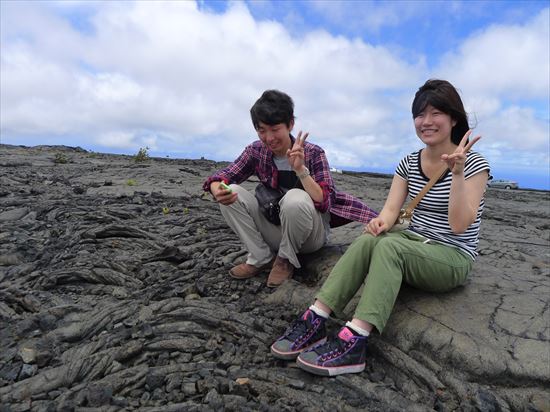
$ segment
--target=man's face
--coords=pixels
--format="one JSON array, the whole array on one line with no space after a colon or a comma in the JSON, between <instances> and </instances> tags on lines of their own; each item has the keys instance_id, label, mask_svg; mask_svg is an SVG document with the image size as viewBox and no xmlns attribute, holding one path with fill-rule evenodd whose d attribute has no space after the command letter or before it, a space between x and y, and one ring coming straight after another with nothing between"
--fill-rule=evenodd
<instances>
[{"instance_id":1,"label":"man's face","mask_svg":"<svg viewBox=\"0 0 550 412\"><path fill-rule=\"evenodd\" d=\"M287 150L291 148L290 133L293 127L293 123L292 121L289 128L285 123L281 123L273 125L268 125L260 121L257 131L260 140L277 156L282 156L286 155Z\"/></svg>"}]
</instances>

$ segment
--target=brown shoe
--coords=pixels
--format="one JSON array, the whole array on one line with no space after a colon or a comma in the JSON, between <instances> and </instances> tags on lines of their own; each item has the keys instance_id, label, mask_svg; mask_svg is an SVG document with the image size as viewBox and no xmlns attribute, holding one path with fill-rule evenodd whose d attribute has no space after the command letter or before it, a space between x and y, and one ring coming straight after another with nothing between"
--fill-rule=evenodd
<instances>
[{"instance_id":1,"label":"brown shoe","mask_svg":"<svg viewBox=\"0 0 550 412\"><path fill-rule=\"evenodd\" d=\"M294 270L294 266L290 263L288 259L282 258L277 256L274 263L271 271L268 278L267 283L267 287L277 287L280 285L286 280L292 277Z\"/></svg>"},{"instance_id":2,"label":"brown shoe","mask_svg":"<svg viewBox=\"0 0 550 412\"><path fill-rule=\"evenodd\" d=\"M259 267L254 266L246 263L242 263L236 266L229 270L230 276L236 279L247 279L253 277L257 275L263 271L271 267L273 263L273 259L269 262Z\"/></svg>"}]
</instances>

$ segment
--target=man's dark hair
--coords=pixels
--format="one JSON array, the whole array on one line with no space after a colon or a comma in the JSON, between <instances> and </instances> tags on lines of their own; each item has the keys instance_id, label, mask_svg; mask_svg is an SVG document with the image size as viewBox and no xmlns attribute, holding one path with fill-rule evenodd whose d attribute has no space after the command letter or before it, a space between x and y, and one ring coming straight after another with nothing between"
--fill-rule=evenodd
<instances>
[{"instance_id":1,"label":"man's dark hair","mask_svg":"<svg viewBox=\"0 0 550 412\"><path fill-rule=\"evenodd\" d=\"M465 134L469 129L468 117L465 111L462 100L454 86L449 82L444 80L430 79L422 86L418 90L415 95L412 105L412 114L414 119L429 105L449 115L456 123L451 132L451 140L455 145L459 144Z\"/></svg>"},{"instance_id":2,"label":"man's dark hair","mask_svg":"<svg viewBox=\"0 0 550 412\"><path fill-rule=\"evenodd\" d=\"M281 123L285 123L289 127L294 118L294 104L290 96L278 90L266 90L254 104L250 110L251 118L255 129L258 130L260 121L268 125L273 125Z\"/></svg>"}]
</instances>

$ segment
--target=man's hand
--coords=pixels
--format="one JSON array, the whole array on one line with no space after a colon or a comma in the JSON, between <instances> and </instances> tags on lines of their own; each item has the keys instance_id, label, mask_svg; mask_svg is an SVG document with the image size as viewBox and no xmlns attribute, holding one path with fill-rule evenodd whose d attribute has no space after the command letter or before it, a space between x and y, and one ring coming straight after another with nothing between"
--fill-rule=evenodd
<instances>
[{"instance_id":1,"label":"man's hand","mask_svg":"<svg viewBox=\"0 0 550 412\"><path fill-rule=\"evenodd\" d=\"M304 161L304 145L305 141L309 134L307 132L302 136L302 131L300 131L297 136L294 144L291 149L287 150L287 156L289 164L293 171L299 173L303 171Z\"/></svg>"},{"instance_id":2,"label":"man's hand","mask_svg":"<svg viewBox=\"0 0 550 412\"><path fill-rule=\"evenodd\" d=\"M226 206L230 205L236 201L238 197L238 194L231 191L232 190L223 189L220 185L220 181L215 181L217 182L212 182L210 186L210 190L216 201Z\"/></svg>"}]
</instances>

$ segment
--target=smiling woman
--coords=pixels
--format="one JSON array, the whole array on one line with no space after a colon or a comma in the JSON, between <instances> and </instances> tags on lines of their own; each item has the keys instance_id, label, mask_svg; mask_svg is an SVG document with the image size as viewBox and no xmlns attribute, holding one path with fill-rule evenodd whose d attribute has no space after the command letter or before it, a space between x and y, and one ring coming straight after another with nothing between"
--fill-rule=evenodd
<instances>
[{"instance_id":1,"label":"smiling woman","mask_svg":"<svg viewBox=\"0 0 550 412\"><path fill-rule=\"evenodd\" d=\"M316 297L315 303L299 316L271 347L271 353L281 360L295 360L299 367L313 374L328 376L361 372L365 369L368 336L375 331L383 332L403 282L428 292L447 292L465 283L475 259L486 184L489 174L489 164L481 155L470 150L480 137L469 139L468 120L460 97L453 85L443 80L428 80L416 93L412 106L412 112L417 135L426 147L408 155L399 162L384 207L380 213L367 224L365 234L356 239L332 270ZM333 338L327 335L325 323L331 313L341 313L361 287L362 293L352 318ZM411 223L407 230L390 232L406 198L415 198L423 194L412 215ZM442 162L446 167L441 174Z\"/></svg>"}]
</instances>

